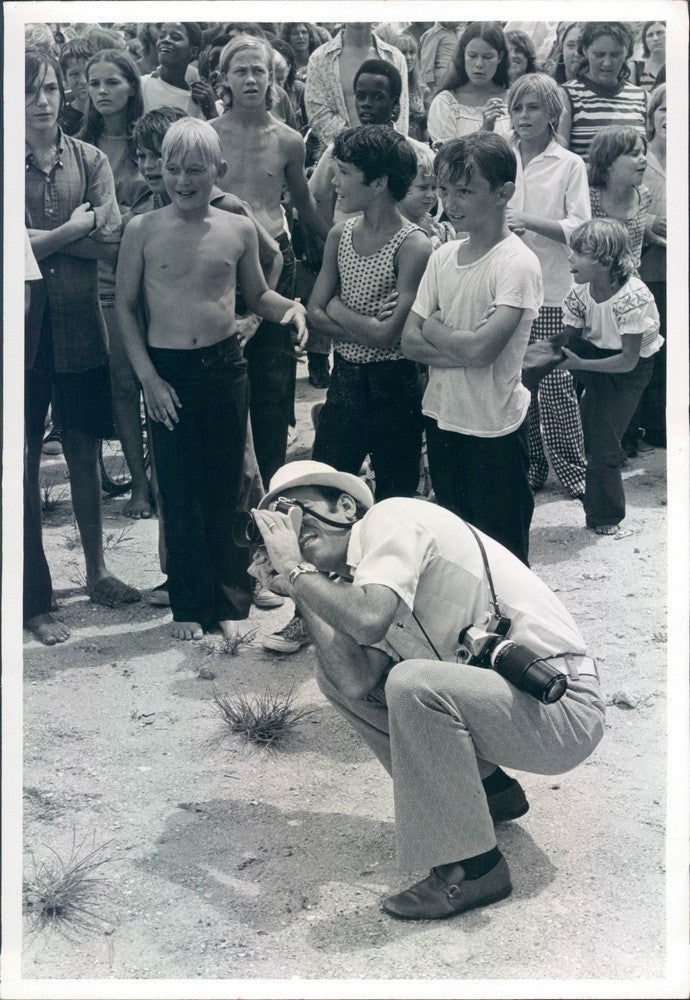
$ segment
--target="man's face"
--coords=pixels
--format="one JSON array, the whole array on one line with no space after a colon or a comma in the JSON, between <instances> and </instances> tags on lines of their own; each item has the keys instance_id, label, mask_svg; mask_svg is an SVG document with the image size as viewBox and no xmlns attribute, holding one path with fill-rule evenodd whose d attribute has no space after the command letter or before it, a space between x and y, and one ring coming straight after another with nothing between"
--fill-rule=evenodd
<instances>
[{"instance_id":1,"label":"man's face","mask_svg":"<svg viewBox=\"0 0 690 1000\"><path fill-rule=\"evenodd\" d=\"M184 25L178 22L167 22L161 25L156 47L160 64L167 67L186 67L197 54L196 47L192 48Z\"/></svg>"},{"instance_id":2,"label":"man's face","mask_svg":"<svg viewBox=\"0 0 690 1000\"><path fill-rule=\"evenodd\" d=\"M479 171L476 164L472 164L472 169L461 178L453 182L447 170L442 170L438 179L438 192L447 215L457 232L475 232L483 230L489 217L493 217L505 204L505 200L502 196L502 187L493 189L488 181Z\"/></svg>"},{"instance_id":3,"label":"man's face","mask_svg":"<svg viewBox=\"0 0 690 1000\"><path fill-rule=\"evenodd\" d=\"M217 169L205 162L202 156L192 150L183 155L177 154L169 157L163 161L163 178L166 191L172 203L183 214L199 213L208 208L213 187L218 177Z\"/></svg>"},{"instance_id":4,"label":"man's face","mask_svg":"<svg viewBox=\"0 0 690 1000\"><path fill-rule=\"evenodd\" d=\"M152 191L157 194L161 194L165 193L165 186L163 180L163 176L162 159L160 150L155 150L142 146L138 146L136 150L136 156L138 168L140 173L144 178Z\"/></svg>"},{"instance_id":5,"label":"man's face","mask_svg":"<svg viewBox=\"0 0 690 1000\"><path fill-rule=\"evenodd\" d=\"M336 206L340 212L350 213L362 211L371 203L373 193L370 185L366 182L363 171L359 170L354 164L335 159L336 171L331 183L336 193Z\"/></svg>"},{"instance_id":6,"label":"man's face","mask_svg":"<svg viewBox=\"0 0 690 1000\"><path fill-rule=\"evenodd\" d=\"M390 82L386 76L370 73L363 73L358 77L354 92L356 109L359 120L362 125L375 124L388 125L399 115L399 103L390 96Z\"/></svg>"},{"instance_id":7,"label":"man's face","mask_svg":"<svg viewBox=\"0 0 690 1000\"><path fill-rule=\"evenodd\" d=\"M266 56L257 48L250 48L240 51L233 57L225 72L225 81L231 91L234 105L250 108L251 107L264 108L267 90L269 85L269 72Z\"/></svg>"},{"instance_id":8,"label":"man's face","mask_svg":"<svg viewBox=\"0 0 690 1000\"><path fill-rule=\"evenodd\" d=\"M299 546L303 556L320 570L326 572L337 571L343 567L350 535L350 530L354 521L354 508L350 498L343 494L333 509L316 488L305 486L286 491L285 496L289 499L294 499L332 520L342 521L344 528L338 528L324 523L307 512L303 512L299 534ZM343 500L347 497L351 504Z\"/></svg>"}]
</instances>

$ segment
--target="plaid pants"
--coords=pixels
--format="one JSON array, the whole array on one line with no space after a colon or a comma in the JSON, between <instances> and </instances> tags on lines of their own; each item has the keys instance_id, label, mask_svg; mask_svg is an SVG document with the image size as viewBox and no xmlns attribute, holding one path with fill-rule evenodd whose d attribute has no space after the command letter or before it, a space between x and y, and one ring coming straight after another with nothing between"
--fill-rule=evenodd
<instances>
[{"instance_id":1,"label":"plaid pants","mask_svg":"<svg viewBox=\"0 0 690 1000\"><path fill-rule=\"evenodd\" d=\"M528 414L529 484L533 491L539 490L544 484L549 473L545 445L557 476L571 497L584 494L586 465L583 434L579 407L571 372L555 370L545 377L533 392ZM530 343L545 339L561 330L561 307L546 306L541 308L531 328Z\"/></svg>"}]
</instances>

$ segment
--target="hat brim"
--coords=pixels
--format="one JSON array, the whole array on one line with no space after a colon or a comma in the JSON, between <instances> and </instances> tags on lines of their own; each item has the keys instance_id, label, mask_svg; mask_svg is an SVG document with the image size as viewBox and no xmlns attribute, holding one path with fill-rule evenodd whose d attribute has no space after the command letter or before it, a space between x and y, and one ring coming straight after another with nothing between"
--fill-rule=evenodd
<instances>
[{"instance_id":1,"label":"hat brim","mask_svg":"<svg viewBox=\"0 0 690 1000\"><path fill-rule=\"evenodd\" d=\"M362 480L352 474L336 471L330 472L322 471L302 474L286 481L280 487L268 492L258 505L258 509L265 509L278 497L282 495L287 491L302 486L317 486L332 487L348 494L367 508L373 507L374 499L370 490Z\"/></svg>"}]
</instances>

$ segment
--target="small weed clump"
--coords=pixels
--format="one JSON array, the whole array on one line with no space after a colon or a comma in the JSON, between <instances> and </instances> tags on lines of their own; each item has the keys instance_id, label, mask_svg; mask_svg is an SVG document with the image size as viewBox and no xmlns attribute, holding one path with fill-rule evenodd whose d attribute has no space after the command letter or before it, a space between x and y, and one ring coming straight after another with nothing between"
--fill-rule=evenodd
<instances>
[{"instance_id":1,"label":"small weed clump","mask_svg":"<svg viewBox=\"0 0 690 1000\"><path fill-rule=\"evenodd\" d=\"M240 736L248 742L270 749L283 747L297 725L307 716L312 714L312 710L298 710L293 707L294 701L291 691L284 695L267 692L249 697L238 693L231 697L214 687L212 694L217 710L232 732Z\"/></svg>"},{"instance_id":2,"label":"small weed clump","mask_svg":"<svg viewBox=\"0 0 690 1000\"><path fill-rule=\"evenodd\" d=\"M104 551L112 551L116 549L121 545L133 539L133 535L130 530L129 526L124 526L119 532L111 531L104 533L103 544Z\"/></svg>"},{"instance_id":3,"label":"small weed clump","mask_svg":"<svg viewBox=\"0 0 690 1000\"><path fill-rule=\"evenodd\" d=\"M43 480L40 487L41 493L41 504L42 510L45 514L49 515L55 512L65 496L66 491L63 487L58 493L54 492L55 488L55 483L50 484L47 480Z\"/></svg>"},{"instance_id":4,"label":"small weed clump","mask_svg":"<svg viewBox=\"0 0 690 1000\"><path fill-rule=\"evenodd\" d=\"M108 921L97 910L103 904L107 885L101 874L102 867L111 861L103 852L110 842L85 850L86 842L77 843L73 838L71 853L66 862L53 848L47 848L54 857L37 865L32 853L33 873L25 878L23 886L24 911L32 920L34 930L51 929L66 934L78 931L101 932L108 927Z\"/></svg>"},{"instance_id":5,"label":"small weed clump","mask_svg":"<svg viewBox=\"0 0 690 1000\"><path fill-rule=\"evenodd\" d=\"M199 647L207 658L218 655L236 656L239 650L242 645L251 645L257 633L258 629L254 628L243 632L237 632L231 637L224 637L218 642L211 639L200 642Z\"/></svg>"}]
</instances>

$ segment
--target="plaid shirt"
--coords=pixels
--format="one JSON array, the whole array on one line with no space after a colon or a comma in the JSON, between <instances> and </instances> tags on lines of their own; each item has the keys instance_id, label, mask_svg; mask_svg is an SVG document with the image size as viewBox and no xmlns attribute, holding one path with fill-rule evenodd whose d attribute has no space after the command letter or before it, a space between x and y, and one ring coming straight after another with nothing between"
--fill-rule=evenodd
<instances>
[{"instance_id":1,"label":"plaid shirt","mask_svg":"<svg viewBox=\"0 0 690 1000\"><path fill-rule=\"evenodd\" d=\"M60 252L44 258L39 264L44 281L36 289L25 325L26 367L31 368L35 360L45 308L50 308L55 372L78 372L101 366L108 361L108 345L106 329L99 305L97 261ZM121 219L116 199L114 179L106 155L95 147L58 131L57 158L49 171L42 171L35 163L31 151L26 148L25 195L26 224L29 229L54 230L69 220L74 209L88 201L96 216L96 227L88 239L98 243L119 242Z\"/></svg>"}]
</instances>

